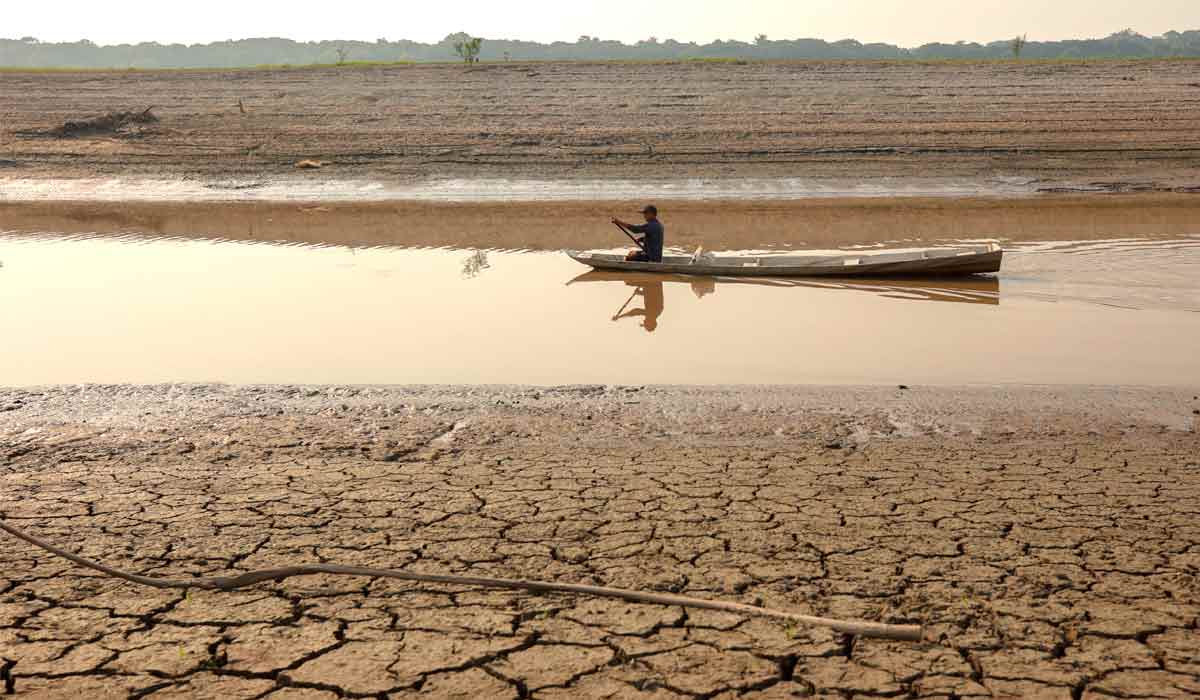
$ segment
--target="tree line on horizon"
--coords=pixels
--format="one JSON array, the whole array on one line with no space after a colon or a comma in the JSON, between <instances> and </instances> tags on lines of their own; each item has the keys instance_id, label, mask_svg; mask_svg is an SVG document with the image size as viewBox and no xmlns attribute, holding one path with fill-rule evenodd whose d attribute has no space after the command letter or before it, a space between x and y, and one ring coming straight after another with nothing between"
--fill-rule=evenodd
<instances>
[{"instance_id":1,"label":"tree line on horizon","mask_svg":"<svg viewBox=\"0 0 1200 700\"><path fill-rule=\"evenodd\" d=\"M476 46L479 61L530 60L540 61L738 59L749 60L828 59L925 60L952 59L1064 59L1200 57L1200 30L1172 31L1151 38L1126 29L1103 38L1037 42L1009 39L986 43L932 43L909 49L883 43L863 43L850 39L832 42L816 39L773 40L762 34L752 42L718 40L707 44L651 38L631 44L585 36L574 42L537 43L528 41L483 39ZM281 38L258 38L189 45L151 43L99 45L87 40L64 43L42 42L32 37L0 40L0 68L224 68L278 65L344 64L358 62L430 62L455 60L464 44L476 38L457 32L433 44L404 40L300 42Z\"/></svg>"}]
</instances>

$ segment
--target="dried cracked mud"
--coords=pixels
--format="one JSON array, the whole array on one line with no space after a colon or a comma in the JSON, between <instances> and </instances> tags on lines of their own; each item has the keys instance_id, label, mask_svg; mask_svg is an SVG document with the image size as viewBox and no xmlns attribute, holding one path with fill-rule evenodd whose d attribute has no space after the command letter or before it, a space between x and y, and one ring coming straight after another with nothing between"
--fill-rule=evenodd
<instances>
[{"instance_id":1,"label":"dried cracked mud","mask_svg":"<svg viewBox=\"0 0 1200 700\"><path fill-rule=\"evenodd\" d=\"M664 388L83 386L0 391L0 514L7 522L105 563L152 576L219 575L289 563L322 562L590 583L756 603L801 612L926 625L924 643L878 641L724 614L583 598L343 577L298 578L233 593L159 591L105 578L9 538L0 549L0 695L20 697L379 698L985 698L1174 698L1200 695L1200 457L1196 390L1112 388Z\"/></svg>"}]
</instances>

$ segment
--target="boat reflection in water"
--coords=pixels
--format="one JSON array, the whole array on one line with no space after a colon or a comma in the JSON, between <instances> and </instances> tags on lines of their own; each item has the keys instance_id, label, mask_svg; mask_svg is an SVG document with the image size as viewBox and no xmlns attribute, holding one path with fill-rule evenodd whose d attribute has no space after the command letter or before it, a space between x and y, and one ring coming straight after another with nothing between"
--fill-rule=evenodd
<instances>
[{"instance_id":1,"label":"boat reflection in water","mask_svg":"<svg viewBox=\"0 0 1200 700\"><path fill-rule=\"evenodd\" d=\"M588 282L618 282L635 289L612 318L613 322L628 318L643 318L640 325L648 332L654 332L664 311L664 283L687 284L698 299L715 293L720 285L857 291L893 299L991 305L999 305L999 283L997 278L985 276L948 279L890 279L886 280L786 279L735 277L708 277L608 271L589 271L569 281L567 285ZM640 308L634 304L640 298Z\"/></svg>"}]
</instances>

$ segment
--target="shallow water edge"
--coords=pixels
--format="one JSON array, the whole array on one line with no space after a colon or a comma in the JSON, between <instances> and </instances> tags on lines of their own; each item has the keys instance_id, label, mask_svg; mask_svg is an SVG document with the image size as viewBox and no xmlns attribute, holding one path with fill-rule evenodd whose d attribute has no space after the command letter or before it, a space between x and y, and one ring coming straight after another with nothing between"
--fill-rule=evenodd
<instances>
[{"instance_id":1,"label":"shallow water edge","mask_svg":"<svg viewBox=\"0 0 1200 700\"><path fill-rule=\"evenodd\" d=\"M630 219L644 198L626 200L541 202L266 202L0 201L0 231L24 233L131 234L189 238L343 245L357 247L382 246L549 250L601 248L623 244L623 237L607 222L614 214ZM1200 234L1200 196L1181 194L1138 194L1134 195L1052 195L1012 198L995 197L823 198L796 200L756 200L656 201L667 224L670 243L687 249L702 245L710 250L826 248L896 242L992 239L1016 241L1091 240L1147 236L1184 236Z\"/></svg>"}]
</instances>

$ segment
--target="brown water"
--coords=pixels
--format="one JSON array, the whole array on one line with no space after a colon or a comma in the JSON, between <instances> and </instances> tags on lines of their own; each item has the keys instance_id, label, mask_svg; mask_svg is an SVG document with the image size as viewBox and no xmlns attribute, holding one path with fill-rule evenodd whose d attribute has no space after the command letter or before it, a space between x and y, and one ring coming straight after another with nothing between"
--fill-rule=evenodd
<instances>
[{"instance_id":1,"label":"brown water","mask_svg":"<svg viewBox=\"0 0 1200 700\"><path fill-rule=\"evenodd\" d=\"M834 281L728 280L591 273L559 253L277 244L167 238L0 233L0 385L94 382L220 381L242 383L940 383L1200 384L1200 235L1011 244L1002 275L965 281Z\"/></svg>"}]
</instances>

